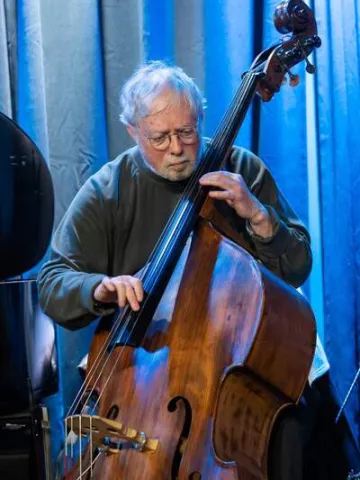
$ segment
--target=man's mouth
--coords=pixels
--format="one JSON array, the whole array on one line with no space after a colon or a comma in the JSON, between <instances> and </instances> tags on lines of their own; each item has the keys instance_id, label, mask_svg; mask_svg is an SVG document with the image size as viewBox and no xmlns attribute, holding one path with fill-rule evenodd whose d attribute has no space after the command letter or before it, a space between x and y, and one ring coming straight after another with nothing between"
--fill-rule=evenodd
<instances>
[{"instance_id":1,"label":"man's mouth","mask_svg":"<svg viewBox=\"0 0 360 480\"><path fill-rule=\"evenodd\" d=\"M175 169L179 168L179 169L183 167L189 163L189 160L181 160L183 161L174 162L170 164L169 163L169 168L175 168Z\"/></svg>"}]
</instances>

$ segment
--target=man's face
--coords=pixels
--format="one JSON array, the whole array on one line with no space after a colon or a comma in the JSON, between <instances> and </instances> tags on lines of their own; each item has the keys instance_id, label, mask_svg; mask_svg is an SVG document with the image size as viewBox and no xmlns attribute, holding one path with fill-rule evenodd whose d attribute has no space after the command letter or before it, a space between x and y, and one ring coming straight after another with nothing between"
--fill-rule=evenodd
<instances>
[{"instance_id":1,"label":"man's face","mask_svg":"<svg viewBox=\"0 0 360 480\"><path fill-rule=\"evenodd\" d=\"M192 174L195 168L200 149L201 139L199 134L195 134L193 141L194 143L189 144L185 143L178 135L171 135L171 140L168 146L163 150L159 150L154 146L154 142L165 134L172 134L182 131L186 132L197 126L198 119L194 117L188 104L182 97L180 101L173 101L175 93L168 90L166 90L155 98L150 108L149 115L139 120L137 127L128 127L128 131L138 144L141 152L145 161L153 171L162 177L172 181L184 180ZM164 137L167 143L168 139Z\"/></svg>"}]
</instances>

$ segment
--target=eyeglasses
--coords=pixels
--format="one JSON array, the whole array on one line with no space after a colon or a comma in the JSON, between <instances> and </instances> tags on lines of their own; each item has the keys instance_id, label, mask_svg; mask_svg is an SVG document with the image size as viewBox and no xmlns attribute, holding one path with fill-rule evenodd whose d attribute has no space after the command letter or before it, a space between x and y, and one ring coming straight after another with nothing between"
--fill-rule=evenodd
<instances>
[{"instance_id":1,"label":"eyeglasses","mask_svg":"<svg viewBox=\"0 0 360 480\"><path fill-rule=\"evenodd\" d=\"M152 136L147 136L145 135L150 144L157 150L166 150L169 146L171 142L171 136L177 136L179 140L183 143L189 145L196 143L198 136L198 130L197 126L190 126L188 127L184 127L179 129L173 133L168 133Z\"/></svg>"}]
</instances>

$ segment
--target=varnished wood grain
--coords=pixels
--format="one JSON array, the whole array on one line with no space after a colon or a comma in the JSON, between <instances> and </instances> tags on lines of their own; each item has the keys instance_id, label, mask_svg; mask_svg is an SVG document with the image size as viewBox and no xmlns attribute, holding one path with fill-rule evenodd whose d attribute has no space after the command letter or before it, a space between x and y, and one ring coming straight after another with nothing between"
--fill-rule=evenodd
<instances>
[{"instance_id":1,"label":"varnished wood grain","mask_svg":"<svg viewBox=\"0 0 360 480\"><path fill-rule=\"evenodd\" d=\"M186 407L182 401L178 402L176 411L170 413L168 406L173 398L184 398L191 411L191 424L188 437L184 443L178 476L179 480L189 480L194 472L200 472L202 480L251 480L267 478L267 445L275 419L282 408L290 402L296 402L301 394L311 365L315 338L315 330L311 311L305 301L293 290L267 272L242 248L223 237L205 221L199 221L199 227L188 252L184 252L159 305L142 346L137 349L118 347L111 354L100 381L95 386L100 393L111 371L111 378L101 398L99 414L104 417L115 403L119 409L118 420L159 440L159 446L154 453L142 453L127 448L114 455L102 455L94 465L93 476L94 480L168 480L172 478L172 464L183 430ZM89 360L89 368L93 364L105 340L106 331L100 329L94 340ZM67 478L76 478L76 469Z\"/></svg>"}]
</instances>

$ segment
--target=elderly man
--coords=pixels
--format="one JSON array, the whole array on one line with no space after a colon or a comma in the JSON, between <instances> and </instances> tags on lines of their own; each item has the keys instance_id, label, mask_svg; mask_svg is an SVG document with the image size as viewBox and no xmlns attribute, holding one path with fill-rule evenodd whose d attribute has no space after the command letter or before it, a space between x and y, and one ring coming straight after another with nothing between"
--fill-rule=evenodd
<instances>
[{"instance_id":1,"label":"elderly man","mask_svg":"<svg viewBox=\"0 0 360 480\"><path fill-rule=\"evenodd\" d=\"M134 275L146 262L199 162L209 140L201 136L204 111L203 97L194 82L179 67L170 67L160 62L153 62L138 69L123 87L121 98L122 110L121 119L137 146L124 152L89 179L76 196L54 235L50 258L40 271L38 283L42 308L55 321L69 329L80 328L98 317L114 311L114 303L123 308L127 303L135 311L139 310L144 296L142 281ZM279 190L270 172L260 159L245 149L234 147L223 171L209 173L201 177L200 184L211 188L209 194L231 226L243 234L262 263L285 281L297 287L305 281L311 269L312 259L308 232ZM302 445L301 426L295 417L283 419L276 430L271 446L270 475L271 480L302 480Z\"/></svg>"}]
</instances>

